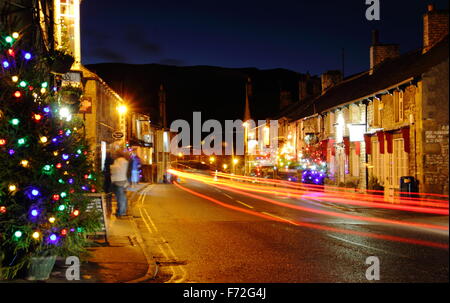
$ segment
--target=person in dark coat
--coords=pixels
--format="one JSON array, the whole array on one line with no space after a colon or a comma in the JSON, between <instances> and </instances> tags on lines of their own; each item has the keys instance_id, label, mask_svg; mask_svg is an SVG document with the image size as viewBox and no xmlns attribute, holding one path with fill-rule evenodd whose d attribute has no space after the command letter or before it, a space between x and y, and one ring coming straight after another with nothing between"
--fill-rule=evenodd
<instances>
[{"instance_id":1,"label":"person in dark coat","mask_svg":"<svg viewBox=\"0 0 450 303\"><path fill-rule=\"evenodd\" d=\"M111 154L111 152L107 152L104 164L103 172L104 180L103 188L105 193L111 193L112 191L111 173L110 166L113 164L114 160Z\"/></svg>"}]
</instances>

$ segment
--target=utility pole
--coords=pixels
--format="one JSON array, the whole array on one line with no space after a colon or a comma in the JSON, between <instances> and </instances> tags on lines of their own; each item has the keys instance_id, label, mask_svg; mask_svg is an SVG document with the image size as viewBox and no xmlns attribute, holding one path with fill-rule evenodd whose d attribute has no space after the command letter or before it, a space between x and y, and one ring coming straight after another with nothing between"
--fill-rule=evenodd
<instances>
[{"instance_id":1,"label":"utility pole","mask_svg":"<svg viewBox=\"0 0 450 303\"><path fill-rule=\"evenodd\" d=\"M249 99L252 95L252 85L250 77L247 78L246 87L245 103L244 120L244 171L244 175L248 175L249 174L248 163L248 129L249 125L248 125L247 121L251 119L250 108L249 103Z\"/></svg>"}]
</instances>

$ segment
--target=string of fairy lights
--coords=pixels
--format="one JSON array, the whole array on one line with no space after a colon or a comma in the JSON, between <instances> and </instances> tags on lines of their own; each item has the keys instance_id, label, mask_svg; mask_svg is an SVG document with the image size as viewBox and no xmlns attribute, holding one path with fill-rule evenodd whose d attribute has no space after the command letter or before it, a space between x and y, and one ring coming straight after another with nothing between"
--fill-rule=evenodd
<instances>
[{"instance_id":1,"label":"string of fairy lights","mask_svg":"<svg viewBox=\"0 0 450 303\"><path fill-rule=\"evenodd\" d=\"M17 31L0 39L0 50L0 79L2 83L0 94L0 168L4 171L17 171L0 179L0 222L13 222L6 228L0 228L0 240L12 239L18 247L32 246L30 239L43 245L63 245L63 239L73 234L85 232L82 219L77 220L85 210L85 206L76 195L88 192L96 192L95 177L88 164L88 152L79 139L80 126L72 120L72 113L61 102L57 87L51 87L50 80L41 81L45 77L50 79L49 75L40 76L38 72L34 73L35 78L31 77L35 61L41 60L31 52L20 49L17 44L21 37Z\"/></svg>"}]
</instances>

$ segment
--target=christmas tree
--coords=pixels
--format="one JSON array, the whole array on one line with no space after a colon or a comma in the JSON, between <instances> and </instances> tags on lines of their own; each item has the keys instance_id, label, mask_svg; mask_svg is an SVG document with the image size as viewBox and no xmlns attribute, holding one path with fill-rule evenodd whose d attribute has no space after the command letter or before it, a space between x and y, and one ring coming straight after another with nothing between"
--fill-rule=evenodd
<instances>
[{"instance_id":1,"label":"christmas tree","mask_svg":"<svg viewBox=\"0 0 450 303\"><path fill-rule=\"evenodd\" d=\"M29 264L32 257L43 256L79 256L85 251L88 240L87 235L97 230L100 224L99 213L88 210L88 201L85 193L96 192L97 183L88 146L83 134L83 123L76 115L73 107L66 106L62 100L60 83L50 71L50 66L55 59L46 50L31 49L29 41L16 32L8 34L0 31L0 232L0 279L11 279Z\"/></svg>"}]
</instances>

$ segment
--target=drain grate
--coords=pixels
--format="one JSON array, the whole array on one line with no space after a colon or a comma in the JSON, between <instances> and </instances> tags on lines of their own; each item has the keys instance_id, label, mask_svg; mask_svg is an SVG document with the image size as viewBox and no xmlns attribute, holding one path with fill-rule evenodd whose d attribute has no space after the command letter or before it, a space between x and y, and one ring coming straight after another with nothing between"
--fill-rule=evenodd
<instances>
[{"instance_id":1,"label":"drain grate","mask_svg":"<svg viewBox=\"0 0 450 303\"><path fill-rule=\"evenodd\" d=\"M158 261L156 262L158 266L164 267L165 266L171 266L186 265L187 263L187 261L178 261L174 260L176 261L160 261L162 262Z\"/></svg>"}]
</instances>

